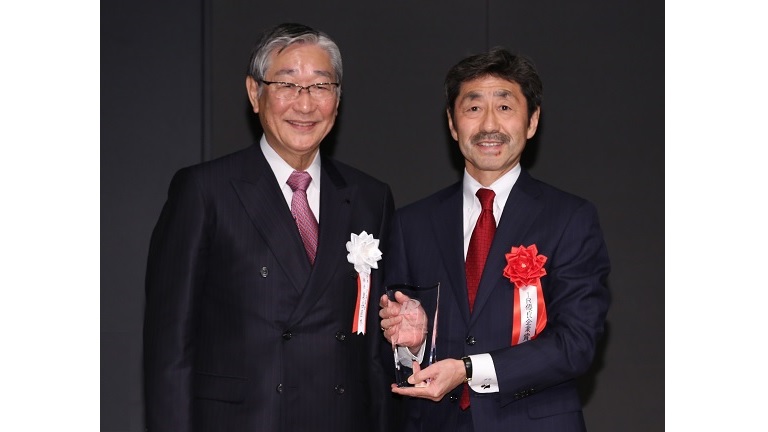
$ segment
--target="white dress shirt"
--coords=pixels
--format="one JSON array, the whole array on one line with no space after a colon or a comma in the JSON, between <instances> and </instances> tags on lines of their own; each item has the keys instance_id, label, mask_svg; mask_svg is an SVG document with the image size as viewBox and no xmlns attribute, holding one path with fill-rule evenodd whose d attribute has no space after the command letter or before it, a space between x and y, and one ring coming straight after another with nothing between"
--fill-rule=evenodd
<instances>
[{"instance_id":1,"label":"white dress shirt","mask_svg":"<svg viewBox=\"0 0 768 432\"><path fill-rule=\"evenodd\" d=\"M265 136L261 136L260 147L280 186L289 207L290 209L293 193L291 187L286 183L294 169L273 150L267 142ZM308 187L306 192L309 205L319 225L320 222L320 186L321 164L318 150L314 159L310 165L306 170L310 175L312 179Z\"/></svg>"},{"instance_id":2,"label":"white dress shirt","mask_svg":"<svg viewBox=\"0 0 768 432\"><path fill-rule=\"evenodd\" d=\"M479 182L469 175L465 168L463 179L463 207L464 253L465 259L473 230L482 210L481 204L476 195L477 190L483 187ZM486 353L469 356L472 361L473 376L469 386L478 393L493 393L499 391L497 377L494 364L491 355ZM518 163L515 167L498 179L487 188L492 189L495 193L493 209L494 216L497 226L510 193L521 172L521 168ZM408 357L420 363L423 359L426 341L415 356L405 347L398 348L401 358ZM411 367L403 360L404 365Z\"/></svg>"}]
</instances>

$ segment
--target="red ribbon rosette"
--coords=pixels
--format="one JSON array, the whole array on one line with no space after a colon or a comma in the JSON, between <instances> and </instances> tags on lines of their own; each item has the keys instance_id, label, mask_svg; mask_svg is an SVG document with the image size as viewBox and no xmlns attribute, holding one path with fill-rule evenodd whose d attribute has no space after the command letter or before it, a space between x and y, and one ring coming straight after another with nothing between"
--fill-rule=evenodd
<instances>
[{"instance_id":1,"label":"red ribbon rosette","mask_svg":"<svg viewBox=\"0 0 768 432\"><path fill-rule=\"evenodd\" d=\"M503 272L503 276L509 278L514 285L512 334L511 345L522 343L536 338L546 326L547 316L540 278L547 274L544 265L547 260L546 256L538 254L537 246L534 244L527 247L521 246L512 248L510 253L505 254L507 265Z\"/></svg>"}]
</instances>

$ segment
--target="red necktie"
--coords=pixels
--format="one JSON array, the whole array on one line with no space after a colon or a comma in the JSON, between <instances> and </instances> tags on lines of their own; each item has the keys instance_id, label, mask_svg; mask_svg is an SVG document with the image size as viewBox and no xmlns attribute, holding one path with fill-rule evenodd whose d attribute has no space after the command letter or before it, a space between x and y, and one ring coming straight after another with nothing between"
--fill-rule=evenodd
<instances>
[{"instance_id":1,"label":"red necktie","mask_svg":"<svg viewBox=\"0 0 768 432\"><path fill-rule=\"evenodd\" d=\"M472 234L466 257L466 275L469 305L471 314L476 296L480 280L496 228L496 224L493 214L493 203L495 194L493 190L480 188L476 194L480 201L482 209ZM468 385L465 382L460 401L460 406L462 410L466 410L470 405Z\"/></svg>"},{"instance_id":2,"label":"red necktie","mask_svg":"<svg viewBox=\"0 0 768 432\"><path fill-rule=\"evenodd\" d=\"M316 219L310 208L307 198L306 190L312 179L308 173L303 171L294 171L288 178L287 183L293 191L291 206L291 211L296 221L299 232L304 244L305 248L310 264L313 264L315 259L318 240L318 224Z\"/></svg>"}]
</instances>

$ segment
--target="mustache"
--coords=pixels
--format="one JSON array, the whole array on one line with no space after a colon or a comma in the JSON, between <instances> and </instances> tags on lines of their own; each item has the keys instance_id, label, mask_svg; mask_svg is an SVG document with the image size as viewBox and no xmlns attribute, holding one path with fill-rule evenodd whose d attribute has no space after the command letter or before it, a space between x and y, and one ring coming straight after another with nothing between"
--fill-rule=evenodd
<instances>
[{"instance_id":1,"label":"mustache","mask_svg":"<svg viewBox=\"0 0 768 432\"><path fill-rule=\"evenodd\" d=\"M481 132L476 134L471 137L471 143L476 144L482 141L499 141L504 143L508 143L512 140L508 135L498 132L489 133L485 132Z\"/></svg>"}]
</instances>

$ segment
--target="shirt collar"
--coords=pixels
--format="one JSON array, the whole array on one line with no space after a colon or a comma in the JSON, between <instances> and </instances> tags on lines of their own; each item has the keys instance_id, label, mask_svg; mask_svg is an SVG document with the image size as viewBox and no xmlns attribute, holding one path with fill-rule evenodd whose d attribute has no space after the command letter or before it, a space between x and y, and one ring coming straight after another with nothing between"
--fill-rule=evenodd
<instances>
[{"instance_id":1,"label":"shirt collar","mask_svg":"<svg viewBox=\"0 0 768 432\"><path fill-rule=\"evenodd\" d=\"M496 195L494 201L495 210L501 212L504 208L509 195L521 172L521 167L519 162L515 167L498 179L487 188L492 189ZM477 200L479 206L479 202L476 196L477 190L484 187L467 172L465 167L463 179L463 201L466 208L471 208Z\"/></svg>"},{"instance_id":2,"label":"shirt collar","mask_svg":"<svg viewBox=\"0 0 768 432\"><path fill-rule=\"evenodd\" d=\"M267 142L266 138L263 134L260 141L260 147L278 182L282 188L289 187L286 183L290 175L295 170L284 160L283 160ZM305 170L312 176L312 180L308 188L308 194L313 187L319 190L321 169L321 163L318 151L309 167Z\"/></svg>"}]
</instances>

